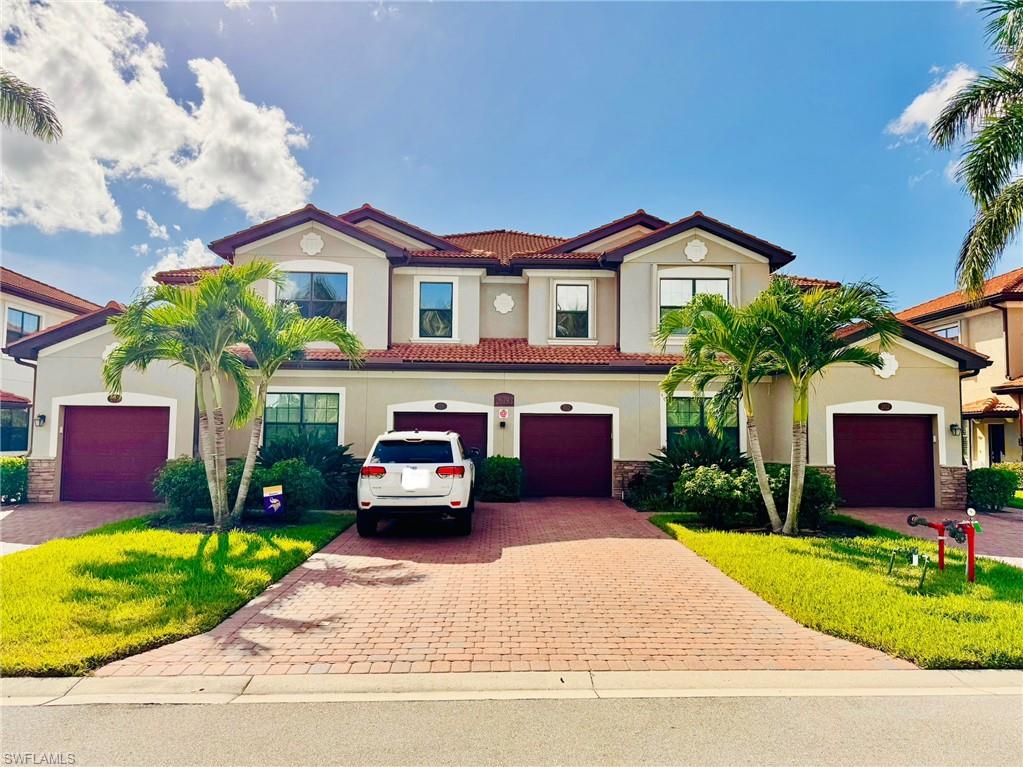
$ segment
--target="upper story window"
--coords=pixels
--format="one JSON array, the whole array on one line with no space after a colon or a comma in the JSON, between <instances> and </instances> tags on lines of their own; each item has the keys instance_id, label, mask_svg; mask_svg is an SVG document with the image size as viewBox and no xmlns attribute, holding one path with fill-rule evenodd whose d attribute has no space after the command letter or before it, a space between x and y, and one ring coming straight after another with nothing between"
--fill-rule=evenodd
<instances>
[{"instance_id":1,"label":"upper story window","mask_svg":"<svg viewBox=\"0 0 1023 767\"><path fill-rule=\"evenodd\" d=\"M454 339L454 283L450 281L423 281L418 282L418 334L419 338L442 339Z\"/></svg>"},{"instance_id":2,"label":"upper story window","mask_svg":"<svg viewBox=\"0 0 1023 767\"><path fill-rule=\"evenodd\" d=\"M930 331L943 338L954 341L960 341L960 324L957 322L953 324L934 328Z\"/></svg>"},{"instance_id":3,"label":"upper story window","mask_svg":"<svg viewBox=\"0 0 1023 767\"><path fill-rule=\"evenodd\" d=\"M693 297L698 294L716 294L728 301L730 292L729 287L729 278L687 278L671 277L660 279L659 292L659 318L663 318L665 314L682 308L692 301Z\"/></svg>"},{"instance_id":4,"label":"upper story window","mask_svg":"<svg viewBox=\"0 0 1023 767\"><path fill-rule=\"evenodd\" d=\"M7 311L5 344L9 344L23 337L36 332L40 329L41 319L39 315L33 314L10 306Z\"/></svg>"},{"instance_id":5,"label":"upper story window","mask_svg":"<svg viewBox=\"0 0 1023 767\"><path fill-rule=\"evenodd\" d=\"M555 338L591 338L591 309L590 302L592 285L587 283L579 284L567 283L555 283L555 297L554 334Z\"/></svg>"},{"instance_id":6,"label":"upper story window","mask_svg":"<svg viewBox=\"0 0 1023 767\"><path fill-rule=\"evenodd\" d=\"M284 284L278 289L277 298L281 301L288 301L296 303L304 317L329 317L344 323L348 323L348 275L343 273L286 272Z\"/></svg>"}]
</instances>

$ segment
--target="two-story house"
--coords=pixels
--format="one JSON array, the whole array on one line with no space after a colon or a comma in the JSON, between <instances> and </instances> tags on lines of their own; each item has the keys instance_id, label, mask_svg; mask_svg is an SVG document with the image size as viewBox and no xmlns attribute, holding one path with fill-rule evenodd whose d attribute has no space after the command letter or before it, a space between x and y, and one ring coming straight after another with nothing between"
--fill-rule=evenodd
<instances>
[{"instance_id":1,"label":"two-story house","mask_svg":"<svg viewBox=\"0 0 1023 767\"><path fill-rule=\"evenodd\" d=\"M986 280L980 301L970 301L958 290L900 312L898 316L943 337L974 349L991 358L991 365L962 380L962 410L964 447L970 467L982 467L1001 462L1023 460L1023 431L1021 427L1021 402L1023 398L1023 267Z\"/></svg>"},{"instance_id":2,"label":"two-story house","mask_svg":"<svg viewBox=\"0 0 1023 767\"><path fill-rule=\"evenodd\" d=\"M354 368L328 345L310 347L274 377L265 415L264 441L304 431L364 454L376 436L389 429L452 429L483 454L520 457L528 495L620 495L628 479L679 433L707 426L704 401L683 389L665 398L658 385L678 356L682 341L660 351L650 337L663 313L684 305L697 293L713 292L740 306L754 299L795 256L783 248L699 212L671 222L639 210L576 236L560 237L504 230L438 235L367 205L336 216L311 205L214 241L209 248L230 264L269 258L288 276L283 287L263 286L268 299L296 301L304 313L342 319L369 349L364 365ZM908 324L882 372L851 366L833 369L814 388L810 422L810 462L834 473L847 502L858 505L961 506L966 483L959 438L959 379L989 364L983 355ZM30 468L32 497L109 498L149 497L148 479L166 457L193 452L195 441L194 383L186 371L164 365L127 377L122 401L109 403L100 378L103 355L115 341L105 323L120 307L111 303L67 327L14 344L10 353L40 365L39 404L50 415L37 430ZM790 448L791 392L786 380L758 385L754 399L768 459L787 462ZM725 433L745 450L744 409L738 407ZM193 269L158 274L164 283L189 284L205 271ZM232 433L228 453L243 455L247 435ZM847 343L877 343L853 327ZM808 289L835 284L792 276Z\"/></svg>"},{"instance_id":3,"label":"two-story house","mask_svg":"<svg viewBox=\"0 0 1023 767\"><path fill-rule=\"evenodd\" d=\"M96 304L64 291L6 268L0 266L0 311L4 323L0 333L0 348L32 334L99 308ZM32 411L34 372L30 366L18 364L11 356L4 354L0 358L0 454L18 454L28 451Z\"/></svg>"}]
</instances>

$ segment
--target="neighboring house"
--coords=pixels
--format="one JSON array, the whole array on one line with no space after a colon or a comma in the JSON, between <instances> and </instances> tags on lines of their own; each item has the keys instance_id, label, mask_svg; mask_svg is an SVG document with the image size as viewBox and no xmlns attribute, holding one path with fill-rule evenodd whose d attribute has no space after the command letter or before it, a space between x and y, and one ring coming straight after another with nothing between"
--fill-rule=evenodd
<instances>
[{"instance_id":1,"label":"neighboring house","mask_svg":"<svg viewBox=\"0 0 1023 767\"><path fill-rule=\"evenodd\" d=\"M960 291L950 293L900 312L898 316L947 339L977 350L990 358L992 365L962 380L962 408L964 449L971 467L984 467L1002 461L1023 461L1023 434L1021 430L1021 403L1023 399L1023 267L985 281L980 302L970 302Z\"/></svg>"},{"instance_id":2,"label":"neighboring house","mask_svg":"<svg viewBox=\"0 0 1023 767\"><path fill-rule=\"evenodd\" d=\"M364 365L354 370L330 345L315 345L275 376L268 401L264 441L290 433L308 432L364 454L375 437L388 429L452 429L484 454L516 456L523 461L527 495L618 495L651 456L685 430L706 428L705 402L685 390L665 399L658 384L679 354L681 339L663 354L650 340L662 313L686 304L695 293L713 292L740 306L751 301L794 256L790 251L698 212L671 223L640 210L571 238L503 230L437 235L367 205L337 216L311 205L212 242L210 248L229 263L269 258L289 275L283 287L264 286L268 298L298 302L304 313L330 315L346 322L369 349ZM907 325L883 372L848 365L831 370L814 388L810 420L810 463L836 473L840 491L856 505L962 506L966 479L959 439L950 437L959 420L959 376L973 374L990 363L975 351ZM126 377L123 401L108 404L100 376L103 354L115 340L104 322L121 308L113 303L60 328L14 344L11 353L39 364L38 408L49 417L37 430L30 466L32 498L119 499L149 496L148 479L166 457L193 453L195 437L194 383L185 370L163 367ZM788 461L792 397L786 380L760 384L755 391L766 456L773 461ZM186 269L157 275L165 283L191 284L206 269ZM726 434L745 450L744 418L738 408ZM242 455L248 436L241 431L230 435L229 454ZM848 343L876 343L852 328ZM807 288L836 284L791 276Z\"/></svg>"},{"instance_id":3,"label":"neighboring house","mask_svg":"<svg viewBox=\"0 0 1023 767\"><path fill-rule=\"evenodd\" d=\"M97 304L0 266L0 310L4 321L0 343L0 349L22 338L98 308ZM19 364L5 352L0 359L0 452L7 454L25 453L28 449L32 404L34 372L31 366Z\"/></svg>"}]
</instances>

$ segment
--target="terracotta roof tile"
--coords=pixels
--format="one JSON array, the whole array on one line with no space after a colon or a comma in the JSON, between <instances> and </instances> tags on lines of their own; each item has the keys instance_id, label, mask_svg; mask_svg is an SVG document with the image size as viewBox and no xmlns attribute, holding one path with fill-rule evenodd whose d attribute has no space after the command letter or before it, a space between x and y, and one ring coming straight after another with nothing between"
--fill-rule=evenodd
<instances>
[{"instance_id":1,"label":"terracotta roof tile","mask_svg":"<svg viewBox=\"0 0 1023 767\"><path fill-rule=\"evenodd\" d=\"M997 385L991 387L993 391L1002 393L1017 392L1023 391L1023 376L1019 376L1008 380L1001 384Z\"/></svg>"},{"instance_id":2,"label":"terracotta roof tile","mask_svg":"<svg viewBox=\"0 0 1023 767\"><path fill-rule=\"evenodd\" d=\"M985 415L1000 416L1007 416L1011 417L1019 414L1019 409L1012 405L1003 402L996 397L989 397L975 402L967 403L962 406L962 414L970 416L981 416Z\"/></svg>"},{"instance_id":3,"label":"terracotta roof tile","mask_svg":"<svg viewBox=\"0 0 1023 767\"><path fill-rule=\"evenodd\" d=\"M942 313L951 313L958 309L966 309L970 307L970 302L962 291L955 291L906 309L898 313L899 318L913 321L917 321L930 315ZM983 298L989 300L995 297L1007 294L1019 294L1023 298L1023 267L989 279L985 282L982 292Z\"/></svg>"},{"instance_id":4,"label":"terracotta roof tile","mask_svg":"<svg viewBox=\"0 0 1023 767\"><path fill-rule=\"evenodd\" d=\"M13 271L5 267L0 267L0 291L12 293L43 304L79 314L89 312L99 308L99 305L42 282Z\"/></svg>"},{"instance_id":5,"label":"terracotta roof tile","mask_svg":"<svg viewBox=\"0 0 1023 767\"><path fill-rule=\"evenodd\" d=\"M203 267L191 267L179 269L161 271L153 275L153 280L159 283L171 285L184 284L190 284L194 282L204 275L216 272L222 267L218 266L205 266Z\"/></svg>"},{"instance_id":6,"label":"terracotta roof tile","mask_svg":"<svg viewBox=\"0 0 1023 767\"><path fill-rule=\"evenodd\" d=\"M817 288L824 288L829 289L841 287L841 282L827 279L808 277L790 274L776 273L772 275L772 279L786 279L795 285L805 290L809 290Z\"/></svg>"},{"instance_id":7,"label":"terracotta roof tile","mask_svg":"<svg viewBox=\"0 0 1023 767\"><path fill-rule=\"evenodd\" d=\"M0 391L0 406L11 408L26 407L31 406L31 400L25 397L4 391Z\"/></svg>"},{"instance_id":8,"label":"terracotta roof tile","mask_svg":"<svg viewBox=\"0 0 1023 767\"><path fill-rule=\"evenodd\" d=\"M534 252L547 250L567 241L566 238L537 234L505 229L497 229L485 231L443 235L443 238L468 251L478 251L493 253L499 256L508 256L518 253Z\"/></svg>"}]
</instances>

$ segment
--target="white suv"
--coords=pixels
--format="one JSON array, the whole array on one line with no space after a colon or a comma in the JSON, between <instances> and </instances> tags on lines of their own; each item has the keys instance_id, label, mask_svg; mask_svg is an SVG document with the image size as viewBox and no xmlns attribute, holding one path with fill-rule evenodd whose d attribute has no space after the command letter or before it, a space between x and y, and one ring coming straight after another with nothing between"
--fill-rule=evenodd
<instances>
[{"instance_id":1,"label":"white suv","mask_svg":"<svg viewBox=\"0 0 1023 767\"><path fill-rule=\"evenodd\" d=\"M454 517L459 534L471 534L474 503L475 467L458 434L453 432L423 431L392 431L377 438L360 472L358 487L357 530L360 536L367 537L375 535L380 518L414 515L448 515Z\"/></svg>"}]
</instances>

